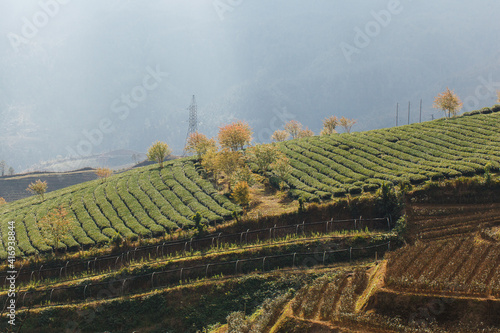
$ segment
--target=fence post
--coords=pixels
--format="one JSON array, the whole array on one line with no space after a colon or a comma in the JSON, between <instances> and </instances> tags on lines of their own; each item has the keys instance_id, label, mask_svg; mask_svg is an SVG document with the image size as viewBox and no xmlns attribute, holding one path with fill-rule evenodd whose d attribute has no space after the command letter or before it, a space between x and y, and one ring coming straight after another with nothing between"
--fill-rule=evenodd
<instances>
[{"instance_id":1,"label":"fence post","mask_svg":"<svg viewBox=\"0 0 500 333\"><path fill-rule=\"evenodd\" d=\"M350 256L350 263L352 260L352 248L351 246L349 250Z\"/></svg>"},{"instance_id":2,"label":"fence post","mask_svg":"<svg viewBox=\"0 0 500 333\"><path fill-rule=\"evenodd\" d=\"M25 305L25 298L28 293L29 295L29 292L25 292L23 296L22 303L24 307Z\"/></svg>"},{"instance_id":3,"label":"fence post","mask_svg":"<svg viewBox=\"0 0 500 333\"><path fill-rule=\"evenodd\" d=\"M235 266L235 274L237 274L238 268L238 264L239 260L237 260Z\"/></svg>"},{"instance_id":4,"label":"fence post","mask_svg":"<svg viewBox=\"0 0 500 333\"><path fill-rule=\"evenodd\" d=\"M121 293L122 297L124 293L124 287L125 283L127 280L127 279L126 277L123 281L121 289Z\"/></svg>"},{"instance_id":5,"label":"fence post","mask_svg":"<svg viewBox=\"0 0 500 333\"><path fill-rule=\"evenodd\" d=\"M264 257L263 260L263 264L262 271L265 272L265 263L266 257Z\"/></svg>"},{"instance_id":6,"label":"fence post","mask_svg":"<svg viewBox=\"0 0 500 333\"><path fill-rule=\"evenodd\" d=\"M88 284L86 284L84 288L83 297L84 302L86 299L86 290L88 286Z\"/></svg>"},{"instance_id":7,"label":"fence post","mask_svg":"<svg viewBox=\"0 0 500 333\"><path fill-rule=\"evenodd\" d=\"M207 264L206 269L206 276L205 276L207 279L208 275L208 271L210 264Z\"/></svg>"},{"instance_id":8,"label":"fence post","mask_svg":"<svg viewBox=\"0 0 500 333\"><path fill-rule=\"evenodd\" d=\"M292 268L296 267L295 266L295 263L296 253L293 254Z\"/></svg>"},{"instance_id":9,"label":"fence post","mask_svg":"<svg viewBox=\"0 0 500 333\"><path fill-rule=\"evenodd\" d=\"M65 274L66 278L68 275L67 269L69 264L69 261L67 261L65 267Z\"/></svg>"},{"instance_id":10,"label":"fence post","mask_svg":"<svg viewBox=\"0 0 500 333\"><path fill-rule=\"evenodd\" d=\"M49 298L49 303L51 303L52 296L54 289L53 287L51 290L51 292Z\"/></svg>"},{"instance_id":11,"label":"fence post","mask_svg":"<svg viewBox=\"0 0 500 333\"><path fill-rule=\"evenodd\" d=\"M388 229L389 232L391 229L390 225L390 221L389 217L385 218L387 219Z\"/></svg>"},{"instance_id":12,"label":"fence post","mask_svg":"<svg viewBox=\"0 0 500 333\"><path fill-rule=\"evenodd\" d=\"M39 270L39 280L42 280L41 272L44 265L42 264Z\"/></svg>"},{"instance_id":13,"label":"fence post","mask_svg":"<svg viewBox=\"0 0 500 333\"><path fill-rule=\"evenodd\" d=\"M151 289L154 289L154 276L156 272L153 272L151 276Z\"/></svg>"},{"instance_id":14,"label":"fence post","mask_svg":"<svg viewBox=\"0 0 500 333\"><path fill-rule=\"evenodd\" d=\"M248 244L248 234L250 229L247 229L247 231L245 237L245 243Z\"/></svg>"},{"instance_id":15,"label":"fence post","mask_svg":"<svg viewBox=\"0 0 500 333\"><path fill-rule=\"evenodd\" d=\"M193 238L191 238L190 241L190 253L192 253L193 252L192 245Z\"/></svg>"},{"instance_id":16,"label":"fence post","mask_svg":"<svg viewBox=\"0 0 500 333\"><path fill-rule=\"evenodd\" d=\"M304 236L305 234L305 219L302 224L302 232Z\"/></svg>"},{"instance_id":17,"label":"fence post","mask_svg":"<svg viewBox=\"0 0 500 333\"><path fill-rule=\"evenodd\" d=\"M326 251L326 249L323 254L323 267L325 264Z\"/></svg>"}]
</instances>

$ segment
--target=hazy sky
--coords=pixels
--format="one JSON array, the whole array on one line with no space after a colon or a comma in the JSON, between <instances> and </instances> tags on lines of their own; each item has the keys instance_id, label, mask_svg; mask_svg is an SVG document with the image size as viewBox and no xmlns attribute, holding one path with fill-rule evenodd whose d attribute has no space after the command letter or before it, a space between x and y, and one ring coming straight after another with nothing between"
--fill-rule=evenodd
<instances>
[{"instance_id":1,"label":"hazy sky","mask_svg":"<svg viewBox=\"0 0 500 333\"><path fill-rule=\"evenodd\" d=\"M167 141L177 154L182 151L187 129L187 108L194 93L199 105L200 131L213 136L219 126L233 119L245 119L253 126L255 142L266 142L273 131L283 126L284 122L294 118L318 133L323 118L330 115L347 116L359 120L353 131L394 126L396 102L402 105L404 122L408 101L412 103L412 122L419 120L418 103L423 98L423 120L441 116L440 112L431 108L433 97L448 86L461 95L467 110L494 104L495 90L500 89L500 30L497 17L500 12L500 2L491 0L475 1L450 1L371 0L355 1L319 0L313 1L283 0L173 0L155 1L51 0L29 1L1 0L0 10L0 158L19 171L41 161L62 157L100 153L118 149L130 149L144 152L154 140Z\"/></svg>"}]
</instances>

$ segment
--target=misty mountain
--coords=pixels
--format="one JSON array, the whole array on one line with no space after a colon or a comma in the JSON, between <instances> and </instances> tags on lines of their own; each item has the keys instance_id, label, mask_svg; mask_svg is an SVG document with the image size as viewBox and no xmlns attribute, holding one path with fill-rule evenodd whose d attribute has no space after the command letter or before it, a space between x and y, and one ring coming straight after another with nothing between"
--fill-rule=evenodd
<instances>
[{"instance_id":1,"label":"misty mountain","mask_svg":"<svg viewBox=\"0 0 500 333\"><path fill-rule=\"evenodd\" d=\"M497 15L500 3L490 0L472 2L444 0L433 4L407 0L395 1L364 0L348 2L320 0L312 2L294 1L202 1L79 1L45 0L29 3L10 0L0 3L0 30L4 37L0 41L0 158L19 171L45 160L70 156L99 154L114 150L126 149L144 152L154 140L167 141L177 154L182 152L188 124L188 107L194 93L198 103L200 130L208 135L215 135L219 126L234 119L245 119L253 126L255 142L267 142L272 132L293 117L319 134L322 119L328 115L346 116L359 120L352 130L365 130L395 125L396 102L401 104L401 122L406 122L408 101L412 104L411 122L419 121L418 106L423 99L423 121L442 116L441 112L432 108L433 97L449 86L462 98L466 110L494 104L500 84L500 49Z\"/></svg>"}]
</instances>

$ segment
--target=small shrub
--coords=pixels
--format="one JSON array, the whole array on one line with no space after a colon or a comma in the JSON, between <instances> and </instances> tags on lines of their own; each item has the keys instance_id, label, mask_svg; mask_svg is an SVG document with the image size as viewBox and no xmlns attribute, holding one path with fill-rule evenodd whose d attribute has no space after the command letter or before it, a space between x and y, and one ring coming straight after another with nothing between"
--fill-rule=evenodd
<instances>
[{"instance_id":1,"label":"small shrub","mask_svg":"<svg viewBox=\"0 0 500 333\"><path fill-rule=\"evenodd\" d=\"M248 183L245 181L239 181L235 186L231 195L231 198L238 204L246 208L249 204L251 199L250 190Z\"/></svg>"},{"instance_id":2,"label":"small shrub","mask_svg":"<svg viewBox=\"0 0 500 333\"><path fill-rule=\"evenodd\" d=\"M350 188L349 189L349 193L353 195L360 194L362 192L362 188L358 186L354 186Z\"/></svg>"},{"instance_id":3,"label":"small shrub","mask_svg":"<svg viewBox=\"0 0 500 333\"><path fill-rule=\"evenodd\" d=\"M122 237L117 233L110 239L110 245L111 245L115 248L120 248L124 241Z\"/></svg>"},{"instance_id":4,"label":"small shrub","mask_svg":"<svg viewBox=\"0 0 500 333\"><path fill-rule=\"evenodd\" d=\"M298 213L301 214L305 212L305 207L304 203L305 201L303 197L299 197L298 200L299 207L298 208Z\"/></svg>"},{"instance_id":5,"label":"small shrub","mask_svg":"<svg viewBox=\"0 0 500 333\"><path fill-rule=\"evenodd\" d=\"M243 312L233 312L226 318L228 326L228 333L248 333L250 329L250 326Z\"/></svg>"},{"instance_id":6,"label":"small shrub","mask_svg":"<svg viewBox=\"0 0 500 333\"><path fill-rule=\"evenodd\" d=\"M480 110L481 114L487 114L492 113L492 110L490 108L486 107L485 107Z\"/></svg>"},{"instance_id":7,"label":"small shrub","mask_svg":"<svg viewBox=\"0 0 500 333\"><path fill-rule=\"evenodd\" d=\"M500 104L497 104L492 107L491 108L492 112L500 112Z\"/></svg>"},{"instance_id":8,"label":"small shrub","mask_svg":"<svg viewBox=\"0 0 500 333\"><path fill-rule=\"evenodd\" d=\"M407 219L405 214L398 219L394 228L393 227L393 232L395 232L398 236L398 238L402 240L405 237L407 229Z\"/></svg>"}]
</instances>

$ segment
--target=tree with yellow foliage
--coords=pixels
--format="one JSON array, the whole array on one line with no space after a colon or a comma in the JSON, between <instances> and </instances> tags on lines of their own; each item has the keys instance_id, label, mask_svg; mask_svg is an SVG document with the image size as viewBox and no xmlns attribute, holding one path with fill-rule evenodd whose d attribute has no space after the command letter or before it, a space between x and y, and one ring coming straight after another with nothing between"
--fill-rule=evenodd
<instances>
[{"instance_id":1,"label":"tree with yellow foliage","mask_svg":"<svg viewBox=\"0 0 500 333\"><path fill-rule=\"evenodd\" d=\"M323 122L323 128L320 134L321 135L330 135L336 133L337 133L336 130L337 125L339 125L339 121L336 116L331 116L329 117L324 119Z\"/></svg>"},{"instance_id":2,"label":"tree with yellow foliage","mask_svg":"<svg viewBox=\"0 0 500 333\"><path fill-rule=\"evenodd\" d=\"M38 194L42 202L44 199L44 195L46 191L47 187L47 182L45 181L41 181L39 178L37 181L33 183L33 182L29 184L28 188L26 190L32 193L33 194Z\"/></svg>"},{"instance_id":3,"label":"tree with yellow foliage","mask_svg":"<svg viewBox=\"0 0 500 333\"><path fill-rule=\"evenodd\" d=\"M299 122L295 120L291 120L285 124L284 129L288 132L292 139L298 138L302 130L302 124Z\"/></svg>"},{"instance_id":4,"label":"tree with yellow foliage","mask_svg":"<svg viewBox=\"0 0 500 333\"><path fill-rule=\"evenodd\" d=\"M157 141L148 149L147 156L150 161L155 161L159 163L161 169L162 167L163 169L163 162L166 157L171 154L171 150L167 144L163 142Z\"/></svg>"},{"instance_id":5,"label":"tree with yellow foliage","mask_svg":"<svg viewBox=\"0 0 500 333\"><path fill-rule=\"evenodd\" d=\"M111 169L107 168L97 168L95 171L95 173L102 182L104 182L104 180L113 174L113 171Z\"/></svg>"},{"instance_id":6,"label":"tree with yellow foliage","mask_svg":"<svg viewBox=\"0 0 500 333\"><path fill-rule=\"evenodd\" d=\"M52 210L39 221L39 225L42 233L45 238L50 240L54 245L54 249L56 253L59 247L59 244L64 236L65 236L70 229L70 224L72 220L68 215L67 210L61 205Z\"/></svg>"},{"instance_id":7,"label":"tree with yellow foliage","mask_svg":"<svg viewBox=\"0 0 500 333\"><path fill-rule=\"evenodd\" d=\"M231 183L233 175L235 172L244 166L244 161L242 153L238 151L234 151L225 149L217 154L217 160L216 164L219 171L223 172L226 181L228 186L228 190L231 191Z\"/></svg>"},{"instance_id":8,"label":"tree with yellow foliage","mask_svg":"<svg viewBox=\"0 0 500 333\"><path fill-rule=\"evenodd\" d=\"M264 171L270 171L270 165L275 162L278 157L280 156L280 152L276 144L260 144L262 145L257 145L247 149L246 153L250 161L256 164L259 170Z\"/></svg>"},{"instance_id":9,"label":"tree with yellow foliage","mask_svg":"<svg viewBox=\"0 0 500 333\"><path fill-rule=\"evenodd\" d=\"M447 87L445 91L441 93L436 96L434 101L433 108L440 109L445 112L445 117L447 112L448 119L452 116L456 116L458 112L459 112L463 105L459 97L455 94L453 90L451 90Z\"/></svg>"},{"instance_id":10,"label":"tree with yellow foliage","mask_svg":"<svg viewBox=\"0 0 500 333\"><path fill-rule=\"evenodd\" d=\"M277 130L272 134L271 139L276 142L281 142L286 141L289 137L290 135L288 131L284 130Z\"/></svg>"}]
</instances>

